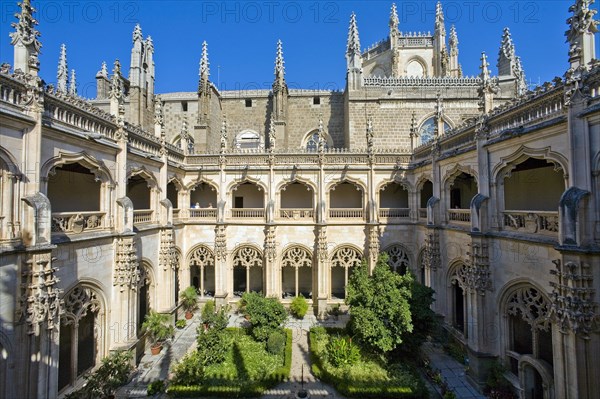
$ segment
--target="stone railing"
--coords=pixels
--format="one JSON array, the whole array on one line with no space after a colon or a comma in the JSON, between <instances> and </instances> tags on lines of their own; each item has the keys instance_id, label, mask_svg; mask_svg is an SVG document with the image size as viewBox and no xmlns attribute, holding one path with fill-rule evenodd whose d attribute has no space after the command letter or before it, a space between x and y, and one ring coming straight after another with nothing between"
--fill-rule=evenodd
<instances>
[{"instance_id":1,"label":"stone railing","mask_svg":"<svg viewBox=\"0 0 600 399\"><path fill-rule=\"evenodd\" d=\"M447 211L448 221L452 223L470 223L471 219L471 210L469 209L452 209Z\"/></svg>"},{"instance_id":2,"label":"stone railing","mask_svg":"<svg viewBox=\"0 0 600 399\"><path fill-rule=\"evenodd\" d=\"M419 219L427 219L427 208L420 208L419 207L418 212Z\"/></svg>"},{"instance_id":3,"label":"stone railing","mask_svg":"<svg viewBox=\"0 0 600 399\"><path fill-rule=\"evenodd\" d=\"M174 208L173 211L173 219L179 219L179 217L180 219L181 209Z\"/></svg>"},{"instance_id":4,"label":"stone railing","mask_svg":"<svg viewBox=\"0 0 600 399\"><path fill-rule=\"evenodd\" d=\"M414 86L431 87L479 87L481 83L481 79L477 77L465 77L461 78L443 77L368 77L364 79L364 86L381 87L410 87Z\"/></svg>"},{"instance_id":5,"label":"stone railing","mask_svg":"<svg viewBox=\"0 0 600 399\"><path fill-rule=\"evenodd\" d=\"M265 212L264 208L243 208L235 209L235 208L230 210L230 218L265 218Z\"/></svg>"},{"instance_id":6,"label":"stone railing","mask_svg":"<svg viewBox=\"0 0 600 399\"><path fill-rule=\"evenodd\" d=\"M205 219L216 220L217 216L217 209L215 208L190 208L189 213L189 217L192 219Z\"/></svg>"},{"instance_id":7,"label":"stone railing","mask_svg":"<svg viewBox=\"0 0 600 399\"><path fill-rule=\"evenodd\" d=\"M0 74L0 101L15 106L21 106L25 97L26 97L27 88L24 83L12 78L8 75L4 74Z\"/></svg>"},{"instance_id":8,"label":"stone railing","mask_svg":"<svg viewBox=\"0 0 600 399\"><path fill-rule=\"evenodd\" d=\"M106 227L106 212L61 212L59 213L52 213L52 233L63 233L76 234L96 230L100 230Z\"/></svg>"},{"instance_id":9,"label":"stone railing","mask_svg":"<svg viewBox=\"0 0 600 399\"><path fill-rule=\"evenodd\" d=\"M361 208L330 208L329 211L329 218L334 219L364 219L364 210Z\"/></svg>"},{"instance_id":10,"label":"stone railing","mask_svg":"<svg viewBox=\"0 0 600 399\"><path fill-rule=\"evenodd\" d=\"M151 223L152 221L153 214L153 210L150 210L146 209L144 210L134 210L133 213L133 222L134 224L138 224Z\"/></svg>"},{"instance_id":11,"label":"stone railing","mask_svg":"<svg viewBox=\"0 0 600 399\"><path fill-rule=\"evenodd\" d=\"M185 161L185 156L183 150L176 146L170 143L165 143L165 147L167 150L167 156L169 161L179 163L184 163Z\"/></svg>"},{"instance_id":12,"label":"stone railing","mask_svg":"<svg viewBox=\"0 0 600 399\"><path fill-rule=\"evenodd\" d=\"M395 218L398 219L409 218L410 216L410 209L408 208L380 208L379 211L379 217L382 218L386 218L391 219Z\"/></svg>"},{"instance_id":13,"label":"stone railing","mask_svg":"<svg viewBox=\"0 0 600 399\"><path fill-rule=\"evenodd\" d=\"M310 220L314 219L314 210L310 208L288 208L284 209L279 209L279 218L289 220Z\"/></svg>"},{"instance_id":14,"label":"stone railing","mask_svg":"<svg viewBox=\"0 0 600 399\"><path fill-rule=\"evenodd\" d=\"M161 144L159 139L153 135L144 131L140 126L133 125L126 122L125 125L127 131L128 137L128 143L130 147L136 149L145 153L151 154L157 157L160 157Z\"/></svg>"},{"instance_id":15,"label":"stone railing","mask_svg":"<svg viewBox=\"0 0 600 399\"><path fill-rule=\"evenodd\" d=\"M511 210L502 212L502 225L504 230L511 231L515 231L533 234L543 234L555 236L558 232L559 228L559 219L558 212L544 211L529 211Z\"/></svg>"}]
</instances>

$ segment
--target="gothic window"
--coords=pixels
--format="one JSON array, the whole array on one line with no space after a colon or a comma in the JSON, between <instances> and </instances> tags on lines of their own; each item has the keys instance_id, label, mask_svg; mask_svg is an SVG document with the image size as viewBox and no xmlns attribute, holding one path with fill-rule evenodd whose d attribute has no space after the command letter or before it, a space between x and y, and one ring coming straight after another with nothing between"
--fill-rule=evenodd
<instances>
[{"instance_id":1,"label":"gothic window","mask_svg":"<svg viewBox=\"0 0 600 399\"><path fill-rule=\"evenodd\" d=\"M452 307L451 310L451 322L453 327L465 335L467 335L466 322L466 317L468 306L468 298L465 291L465 285L467 269L465 263L461 263L454 267L454 270L450 278L450 303Z\"/></svg>"},{"instance_id":2,"label":"gothic window","mask_svg":"<svg viewBox=\"0 0 600 399\"><path fill-rule=\"evenodd\" d=\"M411 60L407 65L406 74L409 77L421 77L425 76L425 71L423 65L419 62L415 60Z\"/></svg>"},{"instance_id":3,"label":"gothic window","mask_svg":"<svg viewBox=\"0 0 600 399\"><path fill-rule=\"evenodd\" d=\"M190 189L190 208L216 208L217 204L217 194L215 188L211 185L203 182L197 185Z\"/></svg>"},{"instance_id":4,"label":"gothic window","mask_svg":"<svg viewBox=\"0 0 600 399\"><path fill-rule=\"evenodd\" d=\"M214 256L211 250L205 246L200 246L192 252L189 262L190 268L190 279L193 285L202 297L214 297L215 289L215 269Z\"/></svg>"},{"instance_id":5,"label":"gothic window","mask_svg":"<svg viewBox=\"0 0 600 399\"><path fill-rule=\"evenodd\" d=\"M428 180L423 183L419 194L420 196L420 208L425 209L427 208L427 204L429 200L433 195L433 186L432 181Z\"/></svg>"},{"instance_id":6,"label":"gothic window","mask_svg":"<svg viewBox=\"0 0 600 399\"><path fill-rule=\"evenodd\" d=\"M478 193L478 188L476 180L472 175L462 172L451 180L449 183L449 205L450 209L469 209L472 198Z\"/></svg>"},{"instance_id":7,"label":"gothic window","mask_svg":"<svg viewBox=\"0 0 600 399\"><path fill-rule=\"evenodd\" d=\"M418 134L420 138L420 144L424 144L430 141L434 138L435 134L435 125L436 121L434 117L431 117L424 122L419 129ZM444 133L450 130L450 126L444 121Z\"/></svg>"},{"instance_id":8,"label":"gothic window","mask_svg":"<svg viewBox=\"0 0 600 399\"><path fill-rule=\"evenodd\" d=\"M131 200L133 204L134 210L147 210L151 209L151 190L147 182L142 176L136 175L129 178L127 184L127 197Z\"/></svg>"},{"instance_id":9,"label":"gothic window","mask_svg":"<svg viewBox=\"0 0 600 399\"><path fill-rule=\"evenodd\" d=\"M405 274L409 269L409 265L410 263L408 255L404 248L398 245L394 245L385 250L388 255L388 263L392 270L400 274Z\"/></svg>"},{"instance_id":10,"label":"gothic window","mask_svg":"<svg viewBox=\"0 0 600 399\"><path fill-rule=\"evenodd\" d=\"M408 202L409 194L405 187L403 185L393 182L388 184L381 188L379 195L380 199L379 204L380 208L395 209L405 209L409 208Z\"/></svg>"},{"instance_id":11,"label":"gothic window","mask_svg":"<svg viewBox=\"0 0 600 399\"><path fill-rule=\"evenodd\" d=\"M246 131L239 134L236 138L236 149L256 149L261 148L261 142L259 134L255 132L251 131Z\"/></svg>"},{"instance_id":12,"label":"gothic window","mask_svg":"<svg viewBox=\"0 0 600 399\"><path fill-rule=\"evenodd\" d=\"M307 298L312 298L312 257L308 250L300 247L293 247L286 250L283 254L281 263L282 267L282 292L283 298L289 298L301 295Z\"/></svg>"},{"instance_id":13,"label":"gothic window","mask_svg":"<svg viewBox=\"0 0 600 399\"><path fill-rule=\"evenodd\" d=\"M294 209L298 210L305 209L313 209L313 196L314 194L312 188L306 184L298 182L291 182L283 187L280 192L281 206L282 209ZM287 217L289 218L295 216L286 211L282 213L282 217Z\"/></svg>"},{"instance_id":14,"label":"gothic window","mask_svg":"<svg viewBox=\"0 0 600 399\"><path fill-rule=\"evenodd\" d=\"M332 254L330 266L331 266L331 298L344 299L346 298L348 279L352 272L353 268L360 265L362 261L362 255L355 249L351 247L341 247Z\"/></svg>"},{"instance_id":15,"label":"gothic window","mask_svg":"<svg viewBox=\"0 0 600 399\"><path fill-rule=\"evenodd\" d=\"M98 327L102 328L101 313L101 303L95 291L90 288L79 285L69 292L65 297L65 312L61 320L59 345L58 386L59 390L73 384L75 380L95 365L98 354L102 353L98 331Z\"/></svg>"},{"instance_id":16,"label":"gothic window","mask_svg":"<svg viewBox=\"0 0 600 399\"><path fill-rule=\"evenodd\" d=\"M146 316L149 312L151 308L152 296L151 290L152 284L151 274L149 266L145 263L140 263L140 278L138 288L138 334L142 335L141 334L141 326L144 321Z\"/></svg>"},{"instance_id":17,"label":"gothic window","mask_svg":"<svg viewBox=\"0 0 600 399\"><path fill-rule=\"evenodd\" d=\"M53 212L96 212L100 211L101 182L97 178L89 169L77 163L70 163L56 168L48 175L48 186L47 190L48 198L51 203Z\"/></svg>"},{"instance_id":18,"label":"gothic window","mask_svg":"<svg viewBox=\"0 0 600 399\"><path fill-rule=\"evenodd\" d=\"M313 131L306 137L305 142L305 147L307 152L317 152L319 148L319 142L320 140L318 131ZM327 133L323 133L323 145L324 151L332 147L332 143L331 139Z\"/></svg>"},{"instance_id":19,"label":"gothic window","mask_svg":"<svg viewBox=\"0 0 600 399\"><path fill-rule=\"evenodd\" d=\"M243 246L236 251L233 258L233 285L234 295L239 297L245 292L261 292L263 289L263 263L262 254L255 248L247 246Z\"/></svg>"}]
</instances>

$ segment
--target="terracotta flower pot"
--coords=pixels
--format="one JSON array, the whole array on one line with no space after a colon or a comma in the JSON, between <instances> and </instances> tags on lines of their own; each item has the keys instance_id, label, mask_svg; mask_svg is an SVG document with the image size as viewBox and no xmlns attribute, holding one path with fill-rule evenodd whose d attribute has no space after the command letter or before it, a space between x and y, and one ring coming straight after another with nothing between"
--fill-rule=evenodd
<instances>
[{"instance_id":1,"label":"terracotta flower pot","mask_svg":"<svg viewBox=\"0 0 600 399\"><path fill-rule=\"evenodd\" d=\"M157 345L151 347L151 354L154 355L158 355L160 352L162 348L162 346L161 344L157 344Z\"/></svg>"},{"instance_id":2,"label":"terracotta flower pot","mask_svg":"<svg viewBox=\"0 0 600 399\"><path fill-rule=\"evenodd\" d=\"M186 311L185 314L185 318L188 320L192 318L193 317L193 313L190 311Z\"/></svg>"}]
</instances>

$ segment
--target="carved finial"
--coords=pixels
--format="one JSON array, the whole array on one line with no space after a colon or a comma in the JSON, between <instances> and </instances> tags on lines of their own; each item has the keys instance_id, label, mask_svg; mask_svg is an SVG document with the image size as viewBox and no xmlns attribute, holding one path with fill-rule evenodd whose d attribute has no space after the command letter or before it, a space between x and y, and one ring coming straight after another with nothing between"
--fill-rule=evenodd
<instances>
[{"instance_id":1,"label":"carved finial","mask_svg":"<svg viewBox=\"0 0 600 399\"><path fill-rule=\"evenodd\" d=\"M436 116L439 120L440 119L443 117L444 110L442 97L440 92L437 93L436 108Z\"/></svg>"},{"instance_id":2,"label":"carved finial","mask_svg":"<svg viewBox=\"0 0 600 399\"><path fill-rule=\"evenodd\" d=\"M285 73L284 59L283 56L282 44L281 40L277 40L277 52L275 64L275 75L276 77L281 76L282 78Z\"/></svg>"},{"instance_id":3,"label":"carved finial","mask_svg":"<svg viewBox=\"0 0 600 399\"><path fill-rule=\"evenodd\" d=\"M527 85L525 75L520 56L515 56L514 74L517 79L516 86L517 84L517 95L520 96L524 95L527 91Z\"/></svg>"},{"instance_id":4,"label":"carved finial","mask_svg":"<svg viewBox=\"0 0 600 399\"><path fill-rule=\"evenodd\" d=\"M569 55L569 59L572 68L576 68L580 66L585 66L592 60L596 58L595 38L594 34L598 32L598 21L593 18L597 13L597 9L592 9L590 5L594 4L595 0L576 0L574 4L570 6L569 11L574 14L566 20L569 25L569 29L564 33L570 46Z\"/></svg>"},{"instance_id":5,"label":"carved finial","mask_svg":"<svg viewBox=\"0 0 600 399\"><path fill-rule=\"evenodd\" d=\"M221 130L221 153L224 153L226 149L227 145L227 126L226 115L223 115L222 125Z\"/></svg>"},{"instance_id":6,"label":"carved finial","mask_svg":"<svg viewBox=\"0 0 600 399\"><path fill-rule=\"evenodd\" d=\"M68 91L70 96L77 96L77 91L76 74L75 69L72 69L71 72L70 80L69 85L69 89Z\"/></svg>"},{"instance_id":7,"label":"carved finial","mask_svg":"<svg viewBox=\"0 0 600 399\"><path fill-rule=\"evenodd\" d=\"M20 13L14 15L19 21L10 25L16 30L10 33L11 43L14 46L20 42L30 50L30 56L37 56L40 52L42 45L38 38L40 34L35 27L38 25L38 22L33 16L36 10L31 6L31 0L24 0L19 4L21 8ZM15 69L19 69L16 63L15 64Z\"/></svg>"},{"instance_id":8,"label":"carved finial","mask_svg":"<svg viewBox=\"0 0 600 399\"><path fill-rule=\"evenodd\" d=\"M140 25L138 24L137 23L134 29L132 38L134 43L138 41L142 41L143 39L142 30Z\"/></svg>"},{"instance_id":9,"label":"carved finial","mask_svg":"<svg viewBox=\"0 0 600 399\"><path fill-rule=\"evenodd\" d=\"M455 27L456 26L452 25L450 31L449 43L450 51L450 56L453 56L458 54L458 39Z\"/></svg>"},{"instance_id":10,"label":"carved finial","mask_svg":"<svg viewBox=\"0 0 600 399\"><path fill-rule=\"evenodd\" d=\"M444 15L441 2L439 0L436 5L435 29L435 31L444 36L446 35L445 26Z\"/></svg>"},{"instance_id":11,"label":"carved finial","mask_svg":"<svg viewBox=\"0 0 600 399\"><path fill-rule=\"evenodd\" d=\"M149 52L154 52L154 48L153 41L151 37L152 36L148 36L145 43L146 49Z\"/></svg>"},{"instance_id":12,"label":"carved finial","mask_svg":"<svg viewBox=\"0 0 600 399\"><path fill-rule=\"evenodd\" d=\"M163 126L164 124L163 105L161 99L158 97L156 97L155 106L155 117L154 121L156 125L160 125Z\"/></svg>"},{"instance_id":13,"label":"carved finial","mask_svg":"<svg viewBox=\"0 0 600 399\"><path fill-rule=\"evenodd\" d=\"M114 63L113 72L111 79L109 98L114 98L118 99L122 98L123 92L121 74L121 66L120 62L117 58Z\"/></svg>"},{"instance_id":14,"label":"carved finial","mask_svg":"<svg viewBox=\"0 0 600 399\"><path fill-rule=\"evenodd\" d=\"M513 59L515 56L515 49L509 27L504 27L501 45L499 57L503 55L508 59Z\"/></svg>"},{"instance_id":15,"label":"carved finial","mask_svg":"<svg viewBox=\"0 0 600 399\"><path fill-rule=\"evenodd\" d=\"M392 4L390 15L389 25L391 30L394 29L398 30L399 20L396 5L397 4L393 3Z\"/></svg>"},{"instance_id":16,"label":"carved finial","mask_svg":"<svg viewBox=\"0 0 600 399\"><path fill-rule=\"evenodd\" d=\"M489 66L485 52L482 52L482 55L480 59L481 60L481 64L480 66L481 72L480 76L481 78L484 82L489 80L490 78L490 73L488 68Z\"/></svg>"},{"instance_id":17,"label":"carved finial","mask_svg":"<svg viewBox=\"0 0 600 399\"><path fill-rule=\"evenodd\" d=\"M209 66L208 53L208 46L206 41L203 41L202 46L202 52L200 64L200 76L208 78L208 76L210 76Z\"/></svg>"},{"instance_id":18,"label":"carved finial","mask_svg":"<svg viewBox=\"0 0 600 399\"><path fill-rule=\"evenodd\" d=\"M360 55L360 43L358 29L356 20L356 16L354 12L352 12L350 21L347 44L347 55L352 55L356 54Z\"/></svg>"},{"instance_id":19,"label":"carved finial","mask_svg":"<svg viewBox=\"0 0 600 399\"><path fill-rule=\"evenodd\" d=\"M367 144L368 151L371 152L372 151L374 142L373 141L374 137L373 126L372 117L369 116L367 120L366 134Z\"/></svg>"},{"instance_id":20,"label":"carved finial","mask_svg":"<svg viewBox=\"0 0 600 399\"><path fill-rule=\"evenodd\" d=\"M57 92L64 94L66 94L68 90L68 71L66 49L66 45L62 43L60 54L58 66L57 77Z\"/></svg>"},{"instance_id":21,"label":"carved finial","mask_svg":"<svg viewBox=\"0 0 600 399\"><path fill-rule=\"evenodd\" d=\"M103 77L108 78L108 72L107 65L105 61L103 61L101 67L101 68L96 75L98 77Z\"/></svg>"},{"instance_id":22,"label":"carved finial","mask_svg":"<svg viewBox=\"0 0 600 399\"><path fill-rule=\"evenodd\" d=\"M413 111L411 118L411 120L410 131L411 135L415 135L417 132L416 116L416 112Z\"/></svg>"},{"instance_id":23,"label":"carved finial","mask_svg":"<svg viewBox=\"0 0 600 399\"><path fill-rule=\"evenodd\" d=\"M325 149L325 139L324 134L323 119L322 114L319 114L318 131L318 141L319 139L318 146L318 151L319 153L323 153Z\"/></svg>"},{"instance_id":24,"label":"carved finial","mask_svg":"<svg viewBox=\"0 0 600 399\"><path fill-rule=\"evenodd\" d=\"M273 113L272 113L271 115L269 129L269 148L272 152L275 148L276 140L276 138L275 114Z\"/></svg>"}]
</instances>

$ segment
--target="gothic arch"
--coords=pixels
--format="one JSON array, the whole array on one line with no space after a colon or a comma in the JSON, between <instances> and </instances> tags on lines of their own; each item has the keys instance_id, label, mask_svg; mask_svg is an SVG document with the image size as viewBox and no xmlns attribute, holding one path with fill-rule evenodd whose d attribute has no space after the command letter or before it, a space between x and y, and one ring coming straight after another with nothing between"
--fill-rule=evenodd
<instances>
[{"instance_id":1,"label":"gothic arch","mask_svg":"<svg viewBox=\"0 0 600 399\"><path fill-rule=\"evenodd\" d=\"M81 280L66 290L62 298L65 304L65 311L62 317L66 322L65 324L77 323L87 312L90 305L93 310L97 310L99 314L104 315L107 309L106 300L102 286L95 282L88 280Z\"/></svg>"},{"instance_id":2,"label":"gothic arch","mask_svg":"<svg viewBox=\"0 0 600 399\"><path fill-rule=\"evenodd\" d=\"M231 272L234 274L232 279L234 296L240 296L245 292L260 292L264 290L264 276L263 255L261 250L255 244L241 244L233 251L233 255L231 259Z\"/></svg>"},{"instance_id":3,"label":"gothic arch","mask_svg":"<svg viewBox=\"0 0 600 399\"><path fill-rule=\"evenodd\" d=\"M241 150L245 150L260 149L264 148L264 135L262 135L256 131L251 129L244 129L236 134L234 142L235 148ZM244 139L247 139L251 137L254 138L257 145L258 146L254 147L242 148L241 145Z\"/></svg>"},{"instance_id":4,"label":"gothic arch","mask_svg":"<svg viewBox=\"0 0 600 399\"><path fill-rule=\"evenodd\" d=\"M238 245L233 251L232 262L233 260L234 267L238 261L243 267L251 267L258 266L262 267L263 263L263 256L262 252L260 248L254 244L247 243Z\"/></svg>"},{"instance_id":5,"label":"gothic arch","mask_svg":"<svg viewBox=\"0 0 600 399\"><path fill-rule=\"evenodd\" d=\"M424 78L428 76L429 75L429 71L427 62L421 57L417 55L413 55L412 57L407 60L404 66L404 72L405 76L409 77L420 77ZM418 76L408 75L408 66L413 62L417 62L421 67L423 71L423 75L422 76Z\"/></svg>"},{"instance_id":6,"label":"gothic arch","mask_svg":"<svg viewBox=\"0 0 600 399\"><path fill-rule=\"evenodd\" d=\"M127 180L135 176L139 176L144 179L147 183L149 188L160 188L157 180L153 173L147 169L143 164L142 166L130 169L127 174Z\"/></svg>"},{"instance_id":7,"label":"gothic arch","mask_svg":"<svg viewBox=\"0 0 600 399\"><path fill-rule=\"evenodd\" d=\"M199 244L191 248L187 253L185 267L188 268L191 263L195 263L202 266L212 264L210 265L214 265L214 254L211 248L204 244Z\"/></svg>"},{"instance_id":8,"label":"gothic arch","mask_svg":"<svg viewBox=\"0 0 600 399\"><path fill-rule=\"evenodd\" d=\"M282 251L281 256L281 260L280 264L282 268L285 267L312 267L312 261L313 257L311 249L304 245L300 244L290 244Z\"/></svg>"},{"instance_id":9,"label":"gothic arch","mask_svg":"<svg viewBox=\"0 0 600 399\"><path fill-rule=\"evenodd\" d=\"M449 266L447 271L445 280L449 289L453 284L458 284L463 290L467 290L465 283L466 263L463 258L457 257L449 262Z\"/></svg>"},{"instance_id":10,"label":"gothic arch","mask_svg":"<svg viewBox=\"0 0 600 399\"><path fill-rule=\"evenodd\" d=\"M424 124L426 122L430 119L435 117L438 113L436 111L432 111L422 116L421 117L416 124L416 126L418 126L417 130L420 131L420 130ZM446 115L442 115L442 119L444 123L448 125L450 130L455 128L456 124Z\"/></svg>"},{"instance_id":11,"label":"gothic arch","mask_svg":"<svg viewBox=\"0 0 600 399\"><path fill-rule=\"evenodd\" d=\"M558 172L562 170L564 176L568 181L568 160L562 155L553 151L548 147L536 149L521 145L516 151L509 155L501 158L498 164L494 166L491 173L492 181L501 182L505 177L509 176L512 170L518 165L529 158L544 160L554 165L554 170Z\"/></svg>"},{"instance_id":12,"label":"gothic arch","mask_svg":"<svg viewBox=\"0 0 600 399\"><path fill-rule=\"evenodd\" d=\"M12 154L8 150L1 146L0 147L0 165L4 164L6 166L6 170L11 173L16 175L20 175L21 173L18 167L16 160Z\"/></svg>"},{"instance_id":13,"label":"gothic arch","mask_svg":"<svg viewBox=\"0 0 600 399\"><path fill-rule=\"evenodd\" d=\"M167 181L167 184L173 183L178 191L182 189L186 188L181 179L175 174L171 174Z\"/></svg>"},{"instance_id":14,"label":"gothic arch","mask_svg":"<svg viewBox=\"0 0 600 399\"><path fill-rule=\"evenodd\" d=\"M327 184L324 191L328 194L332 191L334 191L337 186L344 183L348 183L356 187L357 190L361 192L363 196L366 195L366 185L361 182L359 178L353 178L349 176L345 176L337 180L335 180Z\"/></svg>"},{"instance_id":15,"label":"gothic arch","mask_svg":"<svg viewBox=\"0 0 600 399\"><path fill-rule=\"evenodd\" d=\"M318 134L319 130L319 128L313 128L304 134L301 144L301 147L307 149L310 140L315 138L315 134ZM322 133L326 143L326 147L329 148L333 148L334 144L333 140L329 134L324 130L323 129Z\"/></svg>"},{"instance_id":16,"label":"gothic arch","mask_svg":"<svg viewBox=\"0 0 600 399\"><path fill-rule=\"evenodd\" d=\"M203 177L200 177L195 180L192 181L183 187L188 191L194 189L200 185L205 184L210 187L213 192L214 190L217 194L218 192L218 185L214 181L207 179Z\"/></svg>"},{"instance_id":17,"label":"gothic arch","mask_svg":"<svg viewBox=\"0 0 600 399\"><path fill-rule=\"evenodd\" d=\"M300 177L302 176L294 176L289 178L285 178L277 184L275 191L278 193L285 190L290 184L297 183L302 184L308 187L316 196L317 187L311 179Z\"/></svg>"},{"instance_id":18,"label":"gothic arch","mask_svg":"<svg viewBox=\"0 0 600 399\"><path fill-rule=\"evenodd\" d=\"M447 170L442 180L443 182L443 187L447 190L453 185L455 180L460 174L464 173L473 177L476 183L479 187L479 180L477 171L473 167L469 166L465 166L458 163L456 163L451 169Z\"/></svg>"},{"instance_id":19,"label":"gothic arch","mask_svg":"<svg viewBox=\"0 0 600 399\"><path fill-rule=\"evenodd\" d=\"M250 176L246 176L242 178L234 180L228 184L226 193L229 197L237 188L237 187L245 183L249 183L257 186L259 190L266 194L268 190L265 184L258 178L254 178Z\"/></svg>"},{"instance_id":20,"label":"gothic arch","mask_svg":"<svg viewBox=\"0 0 600 399\"><path fill-rule=\"evenodd\" d=\"M433 179L431 175L431 174L426 173L420 175L415 184L415 189L418 193L419 192L423 189L423 185L427 182L429 181L429 182L433 183Z\"/></svg>"},{"instance_id":21,"label":"gothic arch","mask_svg":"<svg viewBox=\"0 0 600 399\"><path fill-rule=\"evenodd\" d=\"M500 290L499 301L499 313L504 317L511 315L516 315L520 311L523 319L535 329L548 330L550 327L550 322L547 316L550 310L551 303L550 299L544 290L538 286L538 284L528 279L517 279L508 283Z\"/></svg>"},{"instance_id":22,"label":"gothic arch","mask_svg":"<svg viewBox=\"0 0 600 399\"><path fill-rule=\"evenodd\" d=\"M104 183L114 184L113 178L110 172L104 163L98 160L84 151L77 153L66 153L60 150L59 155L47 160L41 168L41 178L43 179L47 178L52 174L56 174L55 169L64 165L77 163L90 170L90 171L97 179Z\"/></svg>"},{"instance_id":23,"label":"gothic arch","mask_svg":"<svg viewBox=\"0 0 600 399\"><path fill-rule=\"evenodd\" d=\"M342 267L346 268L359 265L362 261L363 257L362 251L356 246L352 244L342 244L335 247L331 252L330 259L330 263L331 267Z\"/></svg>"},{"instance_id":24,"label":"gothic arch","mask_svg":"<svg viewBox=\"0 0 600 399\"><path fill-rule=\"evenodd\" d=\"M403 187L409 194L413 192L413 186L407 178L403 176L404 177L395 176L394 178L386 179L378 183L375 189L376 193L379 193L390 184L397 184Z\"/></svg>"},{"instance_id":25,"label":"gothic arch","mask_svg":"<svg viewBox=\"0 0 600 399\"><path fill-rule=\"evenodd\" d=\"M186 264L186 269L189 269L191 285L201 292L201 296L213 296L215 289L215 258L214 253L211 248L203 244L199 244L192 248L188 254Z\"/></svg>"},{"instance_id":26,"label":"gothic arch","mask_svg":"<svg viewBox=\"0 0 600 399\"><path fill-rule=\"evenodd\" d=\"M407 271L414 273L416 268L414 266L413 258L411 252L403 245L399 243L392 243L385 248L384 252L388 254L388 263L394 272L400 272L397 268L403 268Z\"/></svg>"}]
</instances>

